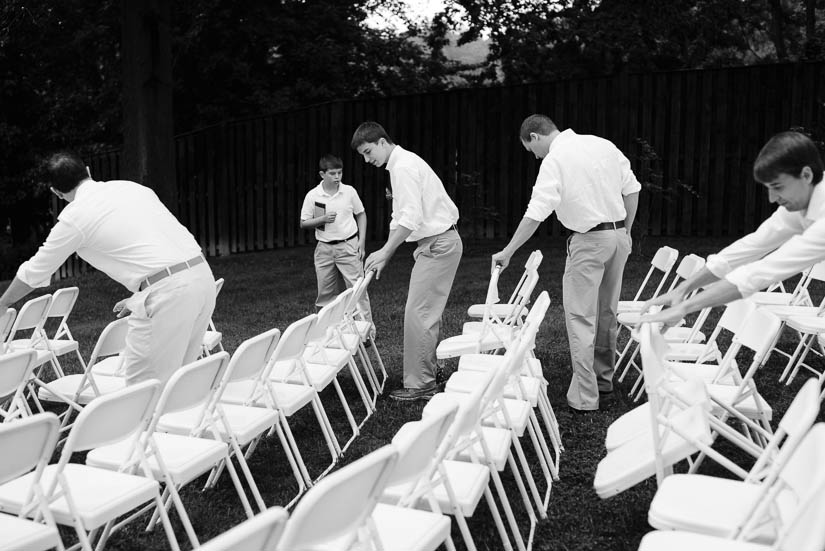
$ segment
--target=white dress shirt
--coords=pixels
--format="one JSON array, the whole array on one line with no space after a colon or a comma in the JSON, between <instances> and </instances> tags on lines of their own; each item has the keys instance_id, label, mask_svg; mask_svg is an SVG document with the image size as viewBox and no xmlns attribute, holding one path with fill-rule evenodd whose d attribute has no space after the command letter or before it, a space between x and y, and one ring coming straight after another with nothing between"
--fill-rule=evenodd
<instances>
[{"instance_id":1,"label":"white dress shirt","mask_svg":"<svg viewBox=\"0 0 825 551\"><path fill-rule=\"evenodd\" d=\"M821 182L814 186L808 208L804 211L791 212L781 206L752 233L738 240L718 253L708 256L706 266L717 277L724 278L736 286L744 298L774 283L793 276L825 258L825 183Z\"/></svg>"},{"instance_id":2,"label":"white dress shirt","mask_svg":"<svg viewBox=\"0 0 825 551\"><path fill-rule=\"evenodd\" d=\"M51 276L74 251L88 263L134 292L138 290L140 281L166 267L193 258L202 253L200 247L192 235L169 211L150 188L128 181L119 180L104 182L86 180L77 187L75 199L66 205L46 240L33 257L18 268L17 278L31 287L48 286Z\"/></svg>"},{"instance_id":3,"label":"white dress shirt","mask_svg":"<svg viewBox=\"0 0 825 551\"><path fill-rule=\"evenodd\" d=\"M337 212L336 220L331 223L325 223L323 229L319 226L315 228L315 236L318 241L326 242L346 239L358 233L358 227L353 215L361 213L365 210L357 191L352 187L339 182L338 191L331 195L324 190L322 182L307 193L302 206L301 217L302 222L317 217L315 203L322 203L325 208L324 213Z\"/></svg>"},{"instance_id":4,"label":"white dress shirt","mask_svg":"<svg viewBox=\"0 0 825 551\"><path fill-rule=\"evenodd\" d=\"M405 241L412 242L443 233L458 221L459 211L445 190L441 181L429 165L417 155L397 145L393 148L385 167L390 173L392 192L392 216L389 229L394 231L399 225L413 231Z\"/></svg>"},{"instance_id":5,"label":"white dress shirt","mask_svg":"<svg viewBox=\"0 0 825 551\"><path fill-rule=\"evenodd\" d=\"M579 135L569 129L560 133L551 143L548 153L542 161L529 203L524 216L541 223L555 211L560 222L570 230L582 233L601 223L625 221L626 213L622 197L637 192L642 188L631 169L629 161L613 143L600 137L589 135Z\"/></svg>"}]
</instances>

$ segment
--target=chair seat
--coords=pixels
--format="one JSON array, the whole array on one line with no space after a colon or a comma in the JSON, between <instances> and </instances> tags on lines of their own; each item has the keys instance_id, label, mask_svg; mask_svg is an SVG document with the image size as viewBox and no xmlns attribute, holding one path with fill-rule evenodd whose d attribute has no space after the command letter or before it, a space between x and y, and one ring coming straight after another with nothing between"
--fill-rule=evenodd
<instances>
[{"instance_id":1,"label":"chair seat","mask_svg":"<svg viewBox=\"0 0 825 551\"><path fill-rule=\"evenodd\" d=\"M506 465L512 443L512 433L507 429L492 427L482 427L482 433L491 457L486 458L495 466L497 471L503 471ZM473 455L477 458L484 457L483 449L479 441L469 448L458 453L454 459L467 462L473 462Z\"/></svg>"},{"instance_id":2,"label":"chair seat","mask_svg":"<svg viewBox=\"0 0 825 551\"><path fill-rule=\"evenodd\" d=\"M816 316L791 316L786 321L788 326L798 331L806 333L820 333L825 332L825 318Z\"/></svg>"},{"instance_id":3,"label":"chair seat","mask_svg":"<svg viewBox=\"0 0 825 551\"><path fill-rule=\"evenodd\" d=\"M709 551L771 551L772 548L760 544L741 541L728 540L706 535L680 531L654 531L645 535L641 541L637 551L694 551L698 550Z\"/></svg>"},{"instance_id":4,"label":"chair seat","mask_svg":"<svg viewBox=\"0 0 825 551\"><path fill-rule=\"evenodd\" d=\"M204 335L202 345L207 351L213 349L221 343L222 339L222 333L218 331L207 330Z\"/></svg>"},{"instance_id":5,"label":"chair seat","mask_svg":"<svg viewBox=\"0 0 825 551\"><path fill-rule=\"evenodd\" d=\"M344 329L344 333L348 334L352 333L351 328L354 327L356 334L358 334L362 341L366 340L368 336L374 334L374 324L368 321L364 320L353 320L351 325L347 325Z\"/></svg>"},{"instance_id":6,"label":"chair seat","mask_svg":"<svg viewBox=\"0 0 825 551\"><path fill-rule=\"evenodd\" d=\"M814 306L780 305L774 305L766 304L759 307L766 309L784 321L793 316L817 316L820 311L820 307Z\"/></svg>"},{"instance_id":7,"label":"chair seat","mask_svg":"<svg viewBox=\"0 0 825 551\"><path fill-rule=\"evenodd\" d=\"M687 342L687 340L691 335L693 328L691 327L669 327L663 334L666 341L670 343L678 343ZM700 331L697 331L690 342L695 343L704 343L706 339L706 335Z\"/></svg>"},{"instance_id":8,"label":"chair seat","mask_svg":"<svg viewBox=\"0 0 825 551\"><path fill-rule=\"evenodd\" d=\"M373 511L372 518L379 537L385 550L400 551L435 551L449 537L451 520L448 516L428 511L398 507L391 505L378 503Z\"/></svg>"},{"instance_id":9,"label":"chair seat","mask_svg":"<svg viewBox=\"0 0 825 551\"><path fill-rule=\"evenodd\" d=\"M490 472L486 465L460 461L446 460L443 465L446 476L455 495L458 506L465 517L471 517L475 511L489 483ZM409 484L406 483L387 487L381 499L385 503L397 503L409 489ZM453 508L444 485L440 484L433 489L433 495L441 510L449 511ZM428 508L427 499L423 498L415 505L419 508Z\"/></svg>"},{"instance_id":10,"label":"chair seat","mask_svg":"<svg viewBox=\"0 0 825 551\"><path fill-rule=\"evenodd\" d=\"M38 388L38 398L42 401L63 402L63 396L73 400L83 380L83 375L77 374L70 374L45 384L47 386ZM101 375L95 375L94 380L101 395L121 390L126 387L126 380L120 377ZM83 405L87 404L98 396L87 380L86 384L75 401Z\"/></svg>"},{"instance_id":11,"label":"chair seat","mask_svg":"<svg viewBox=\"0 0 825 551\"><path fill-rule=\"evenodd\" d=\"M63 472L68 490L71 494L77 513L87 531L96 528L152 500L157 494L159 486L158 482L147 478L90 467L80 464L68 463ZM0 509L17 513L28 496L33 472L0 486ZM73 519L65 497L61 497L50 503L49 507L58 523L66 525L73 525ZM50 465L44 470L40 485L45 488L49 487L57 471L57 465Z\"/></svg>"},{"instance_id":12,"label":"chair seat","mask_svg":"<svg viewBox=\"0 0 825 551\"><path fill-rule=\"evenodd\" d=\"M609 452L598 464L594 480L594 490L603 499L611 497L655 475L656 466L653 440L647 432L638 435ZM690 439L709 445L712 441L709 427L703 411L697 406L677 413L670 417L671 422ZM671 465L699 451L697 446L673 432L668 432L665 441L661 443L664 465Z\"/></svg>"},{"instance_id":13,"label":"chair seat","mask_svg":"<svg viewBox=\"0 0 825 551\"><path fill-rule=\"evenodd\" d=\"M361 342L361 337L358 335L341 332L341 341L343 341L343 347L338 339L334 339L330 342L326 343L326 347L331 348L340 348L347 351L351 355L355 353Z\"/></svg>"},{"instance_id":14,"label":"chair seat","mask_svg":"<svg viewBox=\"0 0 825 551\"><path fill-rule=\"evenodd\" d=\"M529 312L527 307L521 307L520 305L509 303L501 303L491 305L490 314L500 319L504 319L512 316L516 309L521 308L519 315L520 317L525 316ZM482 303L483 304L476 304L469 307L467 315L472 318L482 318L485 313L486 305Z\"/></svg>"},{"instance_id":15,"label":"chair seat","mask_svg":"<svg viewBox=\"0 0 825 551\"><path fill-rule=\"evenodd\" d=\"M95 364L91 366L91 370L95 375L99 374L104 375L122 375L122 356L118 355L114 355L98 360Z\"/></svg>"},{"instance_id":16,"label":"chair seat","mask_svg":"<svg viewBox=\"0 0 825 551\"><path fill-rule=\"evenodd\" d=\"M285 416L290 416L309 403L317 394L314 388L308 385L277 382L270 382L270 387L277 405L278 410L283 412ZM221 397L221 402L232 404L247 404L257 386L257 382L249 380L229 383ZM264 407L268 406L262 395L253 402L255 406Z\"/></svg>"},{"instance_id":17,"label":"chair seat","mask_svg":"<svg viewBox=\"0 0 825 551\"><path fill-rule=\"evenodd\" d=\"M325 364L333 365L339 369L347 365L352 357L352 354L347 350L339 348L325 348L314 349L310 347L304 353L303 358L306 363ZM289 363L287 362L276 362L271 378L276 378L275 371L278 367L278 363Z\"/></svg>"},{"instance_id":18,"label":"chair seat","mask_svg":"<svg viewBox=\"0 0 825 551\"><path fill-rule=\"evenodd\" d=\"M491 328L483 337L479 334L461 335L457 335L443 340L437 345L436 352L437 359L444 359L456 357L466 354L479 353L505 347L512 337L513 328L506 326L497 326L493 329Z\"/></svg>"},{"instance_id":19,"label":"chair seat","mask_svg":"<svg viewBox=\"0 0 825 551\"><path fill-rule=\"evenodd\" d=\"M31 349L31 339L16 339L7 343L6 342L9 352L27 350ZM36 354L35 367L39 366L51 360L52 356L52 352L46 349L40 348L35 348Z\"/></svg>"},{"instance_id":20,"label":"chair seat","mask_svg":"<svg viewBox=\"0 0 825 551\"><path fill-rule=\"evenodd\" d=\"M213 440L166 433L155 433L154 439L163 462L176 484L183 485L203 474L227 456L228 447L226 443ZM91 450L87 455L85 463L89 466L117 471L128 459L132 446L129 440L119 442ZM156 480L163 481L163 474L155 457L150 457L148 463Z\"/></svg>"},{"instance_id":21,"label":"chair seat","mask_svg":"<svg viewBox=\"0 0 825 551\"><path fill-rule=\"evenodd\" d=\"M630 312L636 312L640 311L645 301L633 300L618 300L617 313L620 314Z\"/></svg>"},{"instance_id":22,"label":"chair seat","mask_svg":"<svg viewBox=\"0 0 825 551\"><path fill-rule=\"evenodd\" d=\"M308 362L304 364L304 374L311 385L315 387L319 392L326 388L335 378L342 368L346 366L348 362L341 364L308 363ZM280 383L287 383L291 385L304 385L304 378L300 372L291 369L292 361L280 361L275 363L270 374L270 380Z\"/></svg>"},{"instance_id":23,"label":"chair seat","mask_svg":"<svg viewBox=\"0 0 825 551\"><path fill-rule=\"evenodd\" d=\"M58 546L60 542L58 531L54 528L47 525L5 514L0 514L0 549L18 551L39 551L53 548Z\"/></svg>"},{"instance_id":24,"label":"chair seat","mask_svg":"<svg viewBox=\"0 0 825 551\"><path fill-rule=\"evenodd\" d=\"M762 305L789 305L793 297L793 293L779 292L770 292L764 291L755 293L749 297L749 299L761 306Z\"/></svg>"},{"instance_id":25,"label":"chair seat","mask_svg":"<svg viewBox=\"0 0 825 551\"><path fill-rule=\"evenodd\" d=\"M666 356L666 360L678 362L688 362L703 363L709 360L720 356L718 349L715 343L711 343L710 351L706 344L698 343L689 343L682 342L678 343L670 343Z\"/></svg>"},{"instance_id":26,"label":"chair seat","mask_svg":"<svg viewBox=\"0 0 825 551\"><path fill-rule=\"evenodd\" d=\"M278 420L277 413L267 408L246 406L231 404L220 404L229 425L230 430L242 447L276 424ZM157 427L159 431L187 435L197 427L202 414L202 406L191 409L167 414L161 417ZM228 441L230 435L221 421L216 422L218 432L223 441ZM207 432L203 436L212 437L211 433Z\"/></svg>"},{"instance_id":27,"label":"chair seat","mask_svg":"<svg viewBox=\"0 0 825 551\"><path fill-rule=\"evenodd\" d=\"M504 398L503 403L512 424L512 428L520 438L526 429L533 408L528 401ZM455 406L459 406L469 398L469 394L444 392L432 397L422 411L422 418ZM486 426L495 426L506 427L504 415L498 411L493 418L486 418L481 422Z\"/></svg>"},{"instance_id":28,"label":"chair seat","mask_svg":"<svg viewBox=\"0 0 825 551\"><path fill-rule=\"evenodd\" d=\"M516 385L512 383L508 383L504 388L503 393L505 398L520 399L527 400L533 408L537 407L539 394L542 390L542 381L534 377L520 376L520 388ZM446 383L445 390L447 392L470 393L486 380L486 376L485 372L465 370L461 371L459 370L452 374ZM524 395L520 395L522 390Z\"/></svg>"},{"instance_id":29,"label":"chair seat","mask_svg":"<svg viewBox=\"0 0 825 551\"><path fill-rule=\"evenodd\" d=\"M760 497L761 485L711 476L675 474L666 478L658 489L650 505L648 519L650 525L657 529L684 530L721 537L725 537L746 521L749 508ZM776 535L763 525L766 530L756 532L749 540L770 543Z\"/></svg>"},{"instance_id":30,"label":"chair seat","mask_svg":"<svg viewBox=\"0 0 825 551\"><path fill-rule=\"evenodd\" d=\"M485 372L497 368L503 364L504 360L504 356L491 354L464 354L459 359L457 370L480 371ZM527 358L522 368L521 372L523 375L532 376L543 373L541 362L536 358Z\"/></svg>"}]
</instances>

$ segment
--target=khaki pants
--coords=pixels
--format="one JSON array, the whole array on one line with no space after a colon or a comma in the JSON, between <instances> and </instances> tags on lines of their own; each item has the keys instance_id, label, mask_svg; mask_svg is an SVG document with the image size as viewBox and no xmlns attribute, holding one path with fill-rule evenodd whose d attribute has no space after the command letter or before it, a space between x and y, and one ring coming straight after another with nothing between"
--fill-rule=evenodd
<instances>
[{"instance_id":1,"label":"khaki pants","mask_svg":"<svg viewBox=\"0 0 825 551\"><path fill-rule=\"evenodd\" d=\"M363 263L358 257L358 242L357 237L344 242L333 244L318 242L314 254L314 260L318 289L318 293L315 304L318 309L330 303L342 290L340 286L341 279L348 289L360 278L364 276ZM370 303L368 295L366 291L358 305L368 321L372 322Z\"/></svg>"},{"instance_id":2,"label":"khaki pants","mask_svg":"<svg viewBox=\"0 0 825 551\"><path fill-rule=\"evenodd\" d=\"M567 395L568 404L576 410L594 410L599 408L599 391L611 391L613 387L617 328L617 309L624 267L631 249L631 240L625 229L617 229L575 234L568 239L568 253L563 283L563 300L570 350L572 369L572 378Z\"/></svg>"},{"instance_id":3,"label":"khaki pants","mask_svg":"<svg viewBox=\"0 0 825 551\"><path fill-rule=\"evenodd\" d=\"M403 368L405 388L425 388L435 384L436 364L436 349L439 339L441 319L463 251L463 244L459 235L455 230L451 229L441 234L420 240L413 254L415 261L410 278L409 290L405 310Z\"/></svg>"},{"instance_id":4,"label":"khaki pants","mask_svg":"<svg viewBox=\"0 0 825 551\"><path fill-rule=\"evenodd\" d=\"M132 312L129 317L123 367L128 384L134 384L150 379L159 379L164 385L177 369L197 359L200 354L204 335L215 306L215 279L208 264L204 262L190 269L173 274L134 295L127 305Z\"/></svg>"}]
</instances>

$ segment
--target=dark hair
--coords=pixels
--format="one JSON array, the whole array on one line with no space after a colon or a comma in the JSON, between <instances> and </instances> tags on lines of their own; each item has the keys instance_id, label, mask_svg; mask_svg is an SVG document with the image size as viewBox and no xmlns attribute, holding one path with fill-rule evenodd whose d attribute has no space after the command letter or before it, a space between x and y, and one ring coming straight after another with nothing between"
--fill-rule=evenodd
<instances>
[{"instance_id":1,"label":"dark hair","mask_svg":"<svg viewBox=\"0 0 825 551\"><path fill-rule=\"evenodd\" d=\"M365 143L376 143L383 137L389 144L394 145L394 143L384 128L377 122L368 121L361 124L359 126L355 131L352 138L351 145L352 149L355 150Z\"/></svg>"},{"instance_id":2,"label":"dark hair","mask_svg":"<svg viewBox=\"0 0 825 551\"><path fill-rule=\"evenodd\" d=\"M776 180L780 174L787 174L794 177L800 177L803 167L808 166L813 173L813 185L817 184L822 180L823 172L823 164L821 156L814 142L807 136L799 132L787 131L775 135L764 145L754 163L753 172L754 178L761 183L769 183Z\"/></svg>"},{"instance_id":3,"label":"dark hair","mask_svg":"<svg viewBox=\"0 0 825 551\"><path fill-rule=\"evenodd\" d=\"M530 133L535 133L539 135L546 136L557 130L557 126L550 118L545 115L538 114L534 114L527 117L522 123L520 129L520 139L525 142L530 142Z\"/></svg>"},{"instance_id":4,"label":"dark hair","mask_svg":"<svg viewBox=\"0 0 825 551\"><path fill-rule=\"evenodd\" d=\"M43 175L47 184L59 192L64 193L68 193L77 187L79 183L89 177L85 164L81 158L75 153L67 151L62 151L53 154L44 161L43 166Z\"/></svg>"},{"instance_id":5,"label":"dark hair","mask_svg":"<svg viewBox=\"0 0 825 551\"><path fill-rule=\"evenodd\" d=\"M341 159L331 154L328 154L321 157L319 161L319 167L320 171L325 172L331 169L343 169L343 163Z\"/></svg>"}]
</instances>

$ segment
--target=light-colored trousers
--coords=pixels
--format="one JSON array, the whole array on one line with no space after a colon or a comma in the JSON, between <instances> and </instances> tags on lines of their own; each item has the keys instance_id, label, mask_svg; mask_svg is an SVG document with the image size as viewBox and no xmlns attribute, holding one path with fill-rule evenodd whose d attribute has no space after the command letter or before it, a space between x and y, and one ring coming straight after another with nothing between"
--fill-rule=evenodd
<instances>
[{"instance_id":1,"label":"light-colored trousers","mask_svg":"<svg viewBox=\"0 0 825 551\"><path fill-rule=\"evenodd\" d=\"M411 274L408 294L405 311L403 368L404 388L425 388L435 384L436 366L436 348L439 341L439 334L442 314L445 308L463 251L463 243L457 231L451 229L441 234L420 240L413 254L415 261Z\"/></svg>"},{"instance_id":2,"label":"light-colored trousers","mask_svg":"<svg viewBox=\"0 0 825 551\"><path fill-rule=\"evenodd\" d=\"M572 369L572 377L567 396L568 404L576 410L594 410L599 408L599 391L612 391L617 331L617 310L624 267L631 248L631 239L624 228L573 234L568 240L568 253L563 281L563 300L570 350Z\"/></svg>"},{"instance_id":3,"label":"light-colored trousers","mask_svg":"<svg viewBox=\"0 0 825 551\"><path fill-rule=\"evenodd\" d=\"M358 239L354 238L350 240L335 244L330 244L319 241L316 246L314 258L318 292L315 304L318 309L333 301L342 290L339 286L341 279L348 289L360 278L364 276L363 262L359 258ZM366 291L358 304L359 310L364 313L365 318L372 323L371 309L368 295Z\"/></svg>"},{"instance_id":4,"label":"light-colored trousers","mask_svg":"<svg viewBox=\"0 0 825 551\"><path fill-rule=\"evenodd\" d=\"M200 353L204 335L215 306L215 281L209 265L205 262L169 276L134 295L127 305L132 312L129 317L123 367L128 384L134 384L153 378L158 379L164 384L180 367L197 359Z\"/></svg>"}]
</instances>

